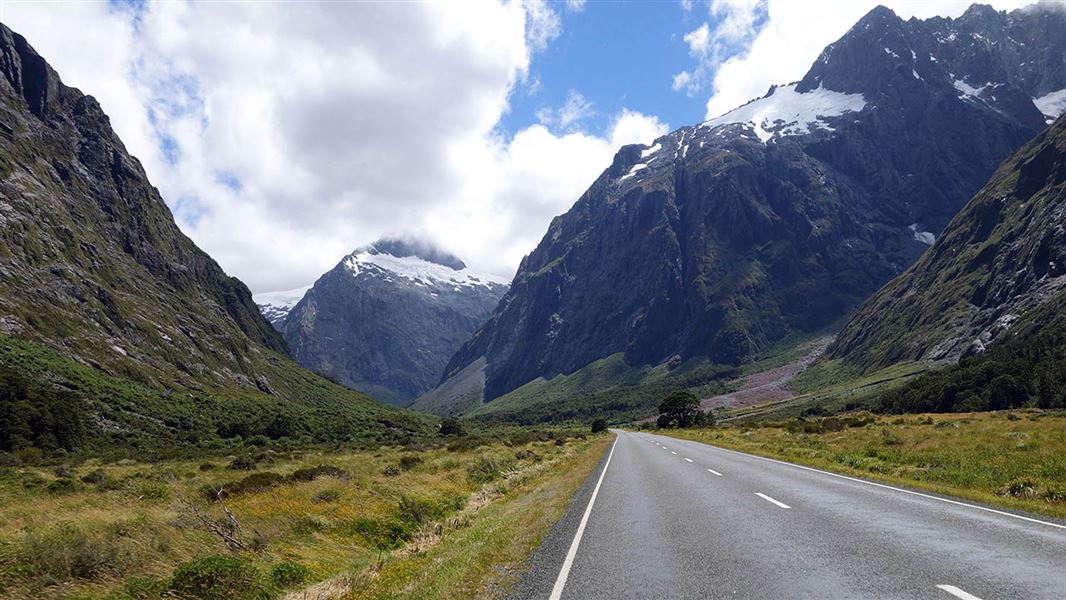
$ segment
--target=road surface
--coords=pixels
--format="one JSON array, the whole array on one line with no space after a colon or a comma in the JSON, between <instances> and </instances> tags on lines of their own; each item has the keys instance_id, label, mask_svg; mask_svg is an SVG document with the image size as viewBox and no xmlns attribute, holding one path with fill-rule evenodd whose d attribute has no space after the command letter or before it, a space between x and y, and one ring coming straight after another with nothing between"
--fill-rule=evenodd
<instances>
[{"instance_id":1,"label":"road surface","mask_svg":"<svg viewBox=\"0 0 1066 600\"><path fill-rule=\"evenodd\" d=\"M1066 524L1047 518L1002 511L658 435L617 431L617 440L533 557L531 570L516 586L513 598L593 600L612 598L870 598L979 599L1066 598Z\"/></svg>"}]
</instances>

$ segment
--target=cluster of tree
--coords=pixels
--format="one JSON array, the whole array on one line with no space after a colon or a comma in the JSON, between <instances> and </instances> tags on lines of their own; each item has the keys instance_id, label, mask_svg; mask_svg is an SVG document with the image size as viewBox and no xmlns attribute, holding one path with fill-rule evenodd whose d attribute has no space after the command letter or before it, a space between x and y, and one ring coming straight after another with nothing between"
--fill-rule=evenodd
<instances>
[{"instance_id":1,"label":"cluster of tree","mask_svg":"<svg viewBox=\"0 0 1066 600\"><path fill-rule=\"evenodd\" d=\"M678 390L667 396L659 405L659 411L660 415L656 421L659 428L681 427L713 426L716 422L712 410L701 411L699 398L691 392L686 390Z\"/></svg>"},{"instance_id":2,"label":"cluster of tree","mask_svg":"<svg viewBox=\"0 0 1066 600\"><path fill-rule=\"evenodd\" d=\"M1029 335L1017 336L992 347L981 354L964 359L957 364L921 376L899 389L888 392L879 399L880 411L892 413L915 412L962 412L996 410L1024 407L1066 408L1066 327L1045 327Z\"/></svg>"},{"instance_id":3,"label":"cluster of tree","mask_svg":"<svg viewBox=\"0 0 1066 600\"><path fill-rule=\"evenodd\" d=\"M81 400L69 391L62 390L49 383L33 381L15 369L4 366L0 368L0 451L8 452L33 447L47 451L60 450L73 450L85 440L85 416Z\"/></svg>"}]
</instances>

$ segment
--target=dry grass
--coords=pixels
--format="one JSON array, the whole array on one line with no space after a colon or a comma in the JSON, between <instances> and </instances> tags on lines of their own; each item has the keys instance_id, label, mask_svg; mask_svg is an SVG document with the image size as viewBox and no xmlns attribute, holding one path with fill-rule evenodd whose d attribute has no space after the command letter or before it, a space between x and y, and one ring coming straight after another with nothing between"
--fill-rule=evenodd
<instances>
[{"instance_id":1,"label":"dry grass","mask_svg":"<svg viewBox=\"0 0 1066 600\"><path fill-rule=\"evenodd\" d=\"M845 418L836 417L721 427L711 429L662 431L668 435L845 473L1011 508L1066 518L1066 413L1021 410L984 413L925 414L901 416L865 416L876 421L862 426L847 426Z\"/></svg>"},{"instance_id":2,"label":"dry grass","mask_svg":"<svg viewBox=\"0 0 1066 600\"><path fill-rule=\"evenodd\" d=\"M454 453L441 447L416 453L422 462L397 470L401 458L413 452L399 448L355 452L284 454L259 463L257 472L273 472L285 477L276 487L226 498L226 503L239 520L245 541L257 550L240 554L264 574L281 563L296 563L310 570L309 584L301 591L288 590L288 598L336 598L352 592L354 579L362 581L373 565L382 565L389 581L395 580L391 566L449 545L452 532L475 529L485 508L499 501L516 502L530 480L546 483L569 475L566 469L597 446L598 441L572 439L560 446L550 442L533 442L523 447L534 452L516 459L517 448L498 443ZM200 461L173 461L155 464L102 464L91 462L73 467L73 477L58 477L52 468L24 468L0 470L0 597L13 599L77 597L128 598L121 590L145 579L163 584L177 565L213 554L229 554L223 540L204 529L181 504L190 500L213 515L221 515L218 505L205 500L202 488L240 480L251 472L225 470L226 460L215 460L216 470L200 471ZM398 547L384 547L359 533L367 522L415 527ZM347 477L298 481L288 478L295 470L325 464L333 465L347 472ZM401 499L408 499L410 509L434 516L433 521L410 526L410 519L428 518L420 513L412 517L402 512ZM106 483L80 483L79 478L99 469L106 475ZM60 479L76 481L65 490L48 489ZM106 552L108 560L101 565L85 559ZM494 471L484 472L485 463L503 470L504 478ZM43 553L51 562L44 562L32 552ZM49 566L40 569L31 560Z\"/></svg>"}]
</instances>

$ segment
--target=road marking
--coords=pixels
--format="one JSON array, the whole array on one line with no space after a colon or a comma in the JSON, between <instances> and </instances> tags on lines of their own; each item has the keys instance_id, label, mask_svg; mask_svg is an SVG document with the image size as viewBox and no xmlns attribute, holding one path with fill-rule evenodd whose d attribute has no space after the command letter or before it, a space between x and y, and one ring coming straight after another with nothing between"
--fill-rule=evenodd
<instances>
[{"instance_id":1,"label":"road marking","mask_svg":"<svg viewBox=\"0 0 1066 600\"><path fill-rule=\"evenodd\" d=\"M791 507L768 496L764 494L760 493L756 493L756 495L763 499L780 507L786 509L790 509Z\"/></svg>"},{"instance_id":2,"label":"road marking","mask_svg":"<svg viewBox=\"0 0 1066 600\"><path fill-rule=\"evenodd\" d=\"M675 455L679 454L675 451L671 451L671 454Z\"/></svg>"},{"instance_id":3,"label":"road marking","mask_svg":"<svg viewBox=\"0 0 1066 600\"><path fill-rule=\"evenodd\" d=\"M714 475L721 477L722 477L722 474L712 469L708 468L706 470Z\"/></svg>"},{"instance_id":4,"label":"road marking","mask_svg":"<svg viewBox=\"0 0 1066 600\"><path fill-rule=\"evenodd\" d=\"M693 461L692 459L686 457L684 460L690 463L694 462Z\"/></svg>"},{"instance_id":5,"label":"road marking","mask_svg":"<svg viewBox=\"0 0 1066 600\"><path fill-rule=\"evenodd\" d=\"M981 600L981 599L957 587L952 585L941 584L936 586L937 588L963 600Z\"/></svg>"},{"instance_id":6,"label":"road marking","mask_svg":"<svg viewBox=\"0 0 1066 600\"><path fill-rule=\"evenodd\" d=\"M702 444L716 449L746 457L777 463L850 481L900 492L955 505L966 507L999 515L1066 530L1066 525L1059 524L972 504L896 487L818 469L775 459L745 453L707 444Z\"/></svg>"},{"instance_id":7,"label":"road marking","mask_svg":"<svg viewBox=\"0 0 1066 600\"><path fill-rule=\"evenodd\" d=\"M617 435L600 476L594 489L576 532L558 576L553 587L549 600L559 600L565 585L584 531L590 516L595 501L612 457L616 445L621 436Z\"/></svg>"}]
</instances>

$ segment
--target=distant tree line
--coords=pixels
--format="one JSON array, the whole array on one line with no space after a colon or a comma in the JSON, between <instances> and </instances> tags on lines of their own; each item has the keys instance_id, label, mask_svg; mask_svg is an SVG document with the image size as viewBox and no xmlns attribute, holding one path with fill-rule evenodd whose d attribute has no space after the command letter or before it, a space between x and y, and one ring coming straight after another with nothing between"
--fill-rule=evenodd
<instances>
[{"instance_id":1,"label":"distant tree line","mask_svg":"<svg viewBox=\"0 0 1066 600\"><path fill-rule=\"evenodd\" d=\"M1066 408L1066 328L1059 323L1050 323L1027 335L1019 335L993 346L981 354L963 359L958 364L937 370L919 377L898 389L885 393L879 400L879 411L891 413L916 412L964 412L998 410L1025 407Z\"/></svg>"},{"instance_id":2,"label":"distant tree line","mask_svg":"<svg viewBox=\"0 0 1066 600\"><path fill-rule=\"evenodd\" d=\"M81 400L71 392L58 388L51 383L32 380L12 367L0 366L0 451L9 452L33 447L48 451L61 450L72 451L85 440L85 416Z\"/></svg>"}]
</instances>

